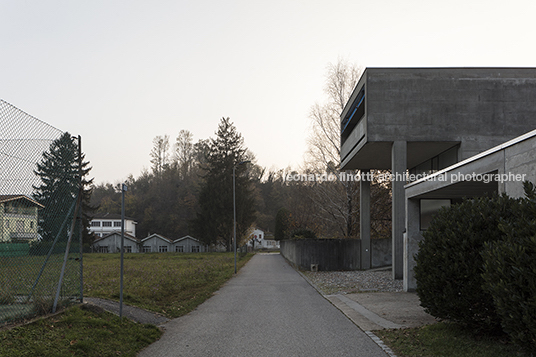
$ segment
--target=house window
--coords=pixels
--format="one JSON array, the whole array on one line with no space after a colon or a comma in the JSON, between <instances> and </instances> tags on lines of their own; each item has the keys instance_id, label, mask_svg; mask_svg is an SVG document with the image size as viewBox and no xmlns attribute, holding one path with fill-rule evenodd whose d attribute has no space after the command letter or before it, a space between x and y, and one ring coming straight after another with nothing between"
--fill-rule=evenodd
<instances>
[{"instance_id":1,"label":"house window","mask_svg":"<svg viewBox=\"0 0 536 357\"><path fill-rule=\"evenodd\" d=\"M341 123L341 143L343 143L347 140L351 133L365 113L365 107L366 103L365 98L365 88L363 87L359 92L357 97L353 104L353 106L347 114L343 121Z\"/></svg>"},{"instance_id":2,"label":"house window","mask_svg":"<svg viewBox=\"0 0 536 357\"><path fill-rule=\"evenodd\" d=\"M191 247L192 251L193 252L200 252L200 246L193 246Z\"/></svg>"},{"instance_id":3,"label":"house window","mask_svg":"<svg viewBox=\"0 0 536 357\"><path fill-rule=\"evenodd\" d=\"M132 253L132 246L125 246L124 248L124 252L127 253Z\"/></svg>"},{"instance_id":4,"label":"house window","mask_svg":"<svg viewBox=\"0 0 536 357\"><path fill-rule=\"evenodd\" d=\"M108 246L99 246L98 248L98 252L101 253L108 253Z\"/></svg>"},{"instance_id":5,"label":"house window","mask_svg":"<svg viewBox=\"0 0 536 357\"><path fill-rule=\"evenodd\" d=\"M151 246L143 246L142 248L142 252L146 253L147 252L151 252Z\"/></svg>"},{"instance_id":6,"label":"house window","mask_svg":"<svg viewBox=\"0 0 536 357\"><path fill-rule=\"evenodd\" d=\"M184 252L184 246L180 245L181 246L176 246L176 252L180 252L180 253Z\"/></svg>"},{"instance_id":7,"label":"house window","mask_svg":"<svg viewBox=\"0 0 536 357\"><path fill-rule=\"evenodd\" d=\"M112 227L112 222L110 221L103 221L102 224L103 227Z\"/></svg>"},{"instance_id":8,"label":"house window","mask_svg":"<svg viewBox=\"0 0 536 357\"><path fill-rule=\"evenodd\" d=\"M101 222L99 221L92 221L91 223L91 227L99 227L101 226Z\"/></svg>"},{"instance_id":9,"label":"house window","mask_svg":"<svg viewBox=\"0 0 536 357\"><path fill-rule=\"evenodd\" d=\"M168 247L166 246L159 246L159 252L166 252L168 251Z\"/></svg>"},{"instance_id":10,"label":"house window","mask_svg":"<svg viewBox=\"0 0 536 357\"><path fill-rule=\"evenodd\" d=\"M414 175L423 176L429 175L457 163L458 151L458 146L455 146L428 160L410 169L409 168L409 173Z\"/></svg>"},{"instance_id":11,"label":"house window","mask_svg":"<svg viewBox=\"0 0 536 357\"><path fill-rule=\"evenodd\" d=\"M121 227L121 221L114 221L113 223L114 227Z\"/></svg>"}]
</instances>

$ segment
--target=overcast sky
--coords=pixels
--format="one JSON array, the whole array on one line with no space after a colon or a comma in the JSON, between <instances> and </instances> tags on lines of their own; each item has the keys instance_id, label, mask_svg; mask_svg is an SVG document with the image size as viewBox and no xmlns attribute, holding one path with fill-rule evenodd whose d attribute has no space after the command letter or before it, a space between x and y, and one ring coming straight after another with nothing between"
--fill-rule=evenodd
<instances>
[{"instance_id":1,"label":"overcast sky","mask_svg":"<svg viewBox=\"0 0 536 357\"><path fill-rule=\"evenodd\" d=\"M82 136L83 150L93 167L92 174L96 183L123 181L130 173L137 177L143 168L148 168L153 137L168 134L173 142L181 129L192 131L195 141L214 136L220 117L230 117L261 166L280 168L299 165L302 161L309 126L308 113L314 102L322 102L327 63L335 63L339 57L366 67L452 67L507 66L536 67L536 2L532 0L489 1L381 0L274 0L266 1L244 0L146 1L82 0L48 1L0 0L0 98L63 131Z\"/></svg>"}]
</instances>

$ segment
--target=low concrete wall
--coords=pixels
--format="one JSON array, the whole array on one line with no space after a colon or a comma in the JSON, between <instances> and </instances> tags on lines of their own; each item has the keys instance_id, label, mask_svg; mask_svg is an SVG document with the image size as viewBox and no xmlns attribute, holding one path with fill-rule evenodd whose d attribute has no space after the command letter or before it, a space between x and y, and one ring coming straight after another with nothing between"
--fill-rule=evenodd
<instances>
[{"instance_id":1,"label":"low concrete wall","mask_svg":"<svg viewBox=\"0 0 536 357\"><path fill-rule=\"evenodd\" d=\"M299 267L306 270L310 270L312 264L318 264L318 271L358 270L360 267L360 253L361 241L357 239L300 239L296 240L287 240L281 241L281 253L285 258Z\"/></svg>"},{"instance_id":2,"label":"low concrete wall","mask_svg":"<svg viewBox=\"0 0 536 357\"><path fill-rule=\"evenodd\" d=\"M392 241L390 237L389 238L375 239L371 239L371 267L374 268L388 266L392 265Z\"/></svg>"},{"instance_id":3,"label":"low concrete wall","mask_svg":"<svg viewBox=\"0 0 536 357\"><path fill-rule=\"evenodd\" d=\"M297 240L287 240L281 241L281 254L288 260L302 269L311 270L311 264L317 264L320 271L360 270L360 260L361 240L357 239L299 239ZM372 253L371 258L371 268L383 267L391 265L392 261L392 243L390 238L382 239L371 239L371 246Z\"/></svg>"}]
</instances>

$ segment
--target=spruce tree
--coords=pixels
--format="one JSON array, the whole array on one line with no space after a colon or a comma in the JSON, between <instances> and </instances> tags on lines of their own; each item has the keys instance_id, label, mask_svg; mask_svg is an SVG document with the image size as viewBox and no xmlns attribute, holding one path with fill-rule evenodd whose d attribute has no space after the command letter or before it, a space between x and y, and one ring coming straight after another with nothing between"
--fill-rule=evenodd
<instances>
[{"instance_id":1,"label":"spruce tree","mask_svg":"<svg viewBox=\"0 0 536 357\"><path fill-rule=\"evenodd\" d=\"M250 159L247 154L247 150L244 146L244 140L229 118L221 118L215 138L211 138L206 156L205 176L201 185L199 197L199 210L194 225L197 236L208 244L223 243L229 252L232 246L233 228L234 221L233 214L233 167L236 167L236 206L237 228L237 246L240 238L244 235L255 219L253 188L252 181L248 174L248 166L239 164Z\"/></svg>"},{"instance_id":2,"label":"spruce tree","mask_svg":"<svg viewBox=\"0 0 536 357\"><path fill-rule=\"evenodd\" d=\"M49 151L44 152L42 158L34 172L42 180L39 185L33 186L34 190L33 197L36 201L44 206L39 215L39 233L42 238L42 243L51 243L59 232L61 240L64 240L72 224L69 217L62 231L58 232L67 216L73 217L74 208L69 216L69 211L79 192L79 172L78 141L67 132L51 144ZM91 244L89 233L89 220L88 215L93 209L89 204L90 200L92 179L88 180L86 177L91 169L88 162L84 162L84 155L82 155L82 195L81 199L83 216L82 220L84 245Z\"/></svg>"}]
</instances>

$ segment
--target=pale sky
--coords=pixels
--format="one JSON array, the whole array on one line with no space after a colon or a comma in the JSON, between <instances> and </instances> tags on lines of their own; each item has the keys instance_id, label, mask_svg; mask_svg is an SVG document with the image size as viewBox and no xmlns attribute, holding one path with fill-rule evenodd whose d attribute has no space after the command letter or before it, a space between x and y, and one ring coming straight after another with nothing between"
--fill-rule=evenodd
<instances>
[{"instance_id":1,"label":"pale sky","mask_svg":"<svg viewBox=\"0 0 536 357\"><path fill-rule=\"evenodd\" d=\"M137 177L143 168L149 168L152 139L158 135L169 135L172 143L181 129L192 131L195 141L213 136L221 117L230 117L261 165L270 168L296 167L302 163L309 126L308 113L314 103L323 101L326 66L340 57L364 67L536 67L536 2L532 0L489 1L381 0L281 0L259 1L252 0L128 1L100 0L83 1L69 0L0 0L0 98L59 129L82 137L83 151L93 167L92 174L96 183L123 181L130 173Z\"/></svg>"}]
</instances>

